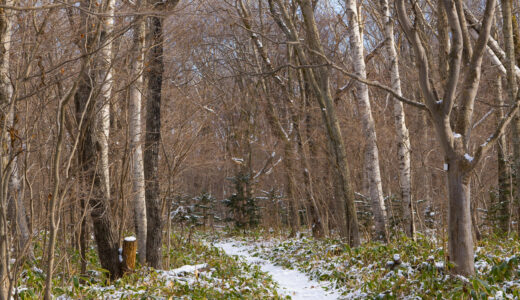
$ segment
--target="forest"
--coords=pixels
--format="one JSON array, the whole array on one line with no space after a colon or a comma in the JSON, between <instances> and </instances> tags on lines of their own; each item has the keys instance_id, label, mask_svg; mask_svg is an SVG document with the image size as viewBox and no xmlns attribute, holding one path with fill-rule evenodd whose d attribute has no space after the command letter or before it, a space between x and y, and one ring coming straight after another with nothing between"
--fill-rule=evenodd
<instances>
[{"instance_id":1,"label":"forest","mask_svg":"<svg viewBox=\"0 0 520 300\"><path fill-rule=\"evenodd\" d=\"M520 299L520 174L520 58L520 1L514 0L0 0L0 300L28 299Z\"/></svg>"}]
</instances>

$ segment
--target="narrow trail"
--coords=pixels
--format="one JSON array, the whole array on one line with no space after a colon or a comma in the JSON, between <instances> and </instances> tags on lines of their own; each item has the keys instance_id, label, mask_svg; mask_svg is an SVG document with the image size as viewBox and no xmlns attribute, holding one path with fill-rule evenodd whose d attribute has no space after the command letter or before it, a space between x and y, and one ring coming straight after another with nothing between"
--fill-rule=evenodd
<instances>
[{"instance_id":1,"label":"narrow trail","mask_svg":"<svg viewBox=\"0 0 520 300\"><path fill-rule=\"evenodd\" d=\"M333 291L328 291L324 290L325 285L310 279L303 273L296 270L292 270L277 266L266 260L260 258L254 257L249 254L248 247L236 242L221 242L213 244L216 247L220 247L227 255L236 255L244 258L247 263L254 264L258 264L262 270L272 276L273 280L277 282L279 286L278 291L280 295L289 295L293 299L298 300L311 299L315 300L330 299L337 299L341 298L340 294Z\"/></svg>"}]
</instances>

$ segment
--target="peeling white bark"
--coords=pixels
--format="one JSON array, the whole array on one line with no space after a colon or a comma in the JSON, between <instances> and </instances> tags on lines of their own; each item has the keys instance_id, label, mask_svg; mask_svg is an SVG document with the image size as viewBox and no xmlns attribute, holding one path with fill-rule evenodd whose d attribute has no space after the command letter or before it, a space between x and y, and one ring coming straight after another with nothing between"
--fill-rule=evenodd
<instances>
[{"instance_id":1,"label":"peeling white bark","mask_svg":"<svg viewBox=\"0 0 520 300\"><path fill-rule=\"evenodd\" d=\"M110 199L109 153L109 148L108 143L110 131L110 107L109 102L111 98L113 85L112 72L112 43L109 39L113 30L114 22L114 18L106 16L103 20L103 32L101 39L102 46L98 60L98 69L96 81L100 89L100 95L96 102L95 127L95 139L100 148L100 163L103 191L106 199ZM114 14L114 0L107 0L103 11L110 16Z\"/></svg>"},{"instance_id":2,"label":"peeling white bark","mask_svg":"<svg viewBox=\"0 0 520 300\"><path fill-rule=\"evenodd\" d=\"M360 82L356 82L356 90L362 122L363 130L366 140L366 170L369 183L369 190L375 224L376 238L383 241L387 241L386 218L386 211L384 201L380 171L375 124L372 114L369 96L368 86ZM347 18L348 16L350 42L354 72L358 76L364 79L366 78L366 69L363 52L363 43L356 0L346 0Z\"/></svg>"},{"instance_id":3,"label":"peeling white bark","mask_svg":"<svg viewBox=\"0 0 520 300\"><path fill-rule=\"evenodd\" d=\"M134 208L134 216L138 241L139 262L143 265L146 259L147 221L146 215L145 192L144 171L142 145L141 110L142 95L141 90L143 86L144 48L145 23L143 18L139 16L135 21L134 29L134 58L132 64L132 78L136 78L130 87L129 112L129 124L130 146L132 157L132 193Z\"/></svg>"},{"instance_id":4,"label":"peeling white bark","mask_svg":"<svg viewBox=\"0 0 520 300\"><path fill-rule=\"evenodd\" d=\"M399 177L403 209L403 219L405 226L405 231L408 236L413 236L415 229L413 214L411 187L410 139L408 130L406 126L405 115L402 102L394 100L394 118L397 135L399 170ZM385 28L386 48L390 62L391 78L391 87L398 95L402 96L397 53L395 46L393 22L388 4L388 0L381 0L381 7L383 15L383 23Z\"/></svg>"}]
</instances>

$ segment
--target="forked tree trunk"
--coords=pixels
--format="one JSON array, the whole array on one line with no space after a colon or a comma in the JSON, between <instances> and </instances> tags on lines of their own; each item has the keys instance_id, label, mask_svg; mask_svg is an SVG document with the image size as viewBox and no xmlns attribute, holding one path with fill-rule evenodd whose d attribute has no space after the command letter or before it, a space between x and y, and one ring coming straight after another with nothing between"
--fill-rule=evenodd
<instances>
[{"instance_id":1,"label":"forked tree trunk","mask_svg":"<svg viewBox=\"0 0 520 300\"><path fill-rule=\"evenodd\" d=\"M141 91L143 87L143 77L145 36L145 24L143 16L135 16L134 25L133 49L132 78L136 78L130 87L129 104L129 123L130 149L132 156L132 194L134 210L134 220L138 242L139 262L143 265L146 261L146 250L147 232L147 224L145 194L144 172L142 147L141 110L142 96ZM141 1L138 1L137 7L141 7Z\"/></svg>"},{"instance_id":2,"label":"forked tree trunk","mask_svg":"<svg viewBox=\"0 0 520 300\"><path fill-rule=\"evenodd\" d=\"M161 133L161 102L162 82L164 69L163 54L163 44L162 21L159 17L154 16L149 19L152 49L150 49L148 62L149 66L148 79L148 94L146 118L146 129L144 159L144 168L145 182L147 223L146 258L150 266L157 269L161 268L162 252L162 240L163 218L161 211L162 205L160 195L159 170L159 156Z\"/></svg>"},{"instance_id":3,"label":"forked tree trunk","mask_svg":"<svg viewBox=\"0 0 520 300\"><path fill-rule=\"evenodd\" d=\"M496 4L496 0L487 0L482 23L482 29L476 42L463 82L461 79L463 44L463 35L467 35L467 30L462 30L460 24L465 22L458 19L465 18L461 11L458 14L454 1L443 0L444 8L451 31L450 38L452 42L448 75L448 79L444 88L444 96L441 100L432 85L429 65L430 61L425 50L426 45L421 39L417 30L408 17L404 0L396 0L396 8L401 26L411 44L413 45L418 68L419 82L426 104L426 108L436 128L438 139L448 163L448 170L447 174L449 195L449 260L454 263L454 273L467 276L474 275L474 258L470 195L470 175L485 154L504 132L512 117L518 111L518 101L512 106L508 116L495 130L484 143L478 146L473 158L468 154L475 100L480 81L482 60L489 38ZM457 110L453 109L457 98L457 87L459 83L463 87ZM450 122L450 116L453 112L456 120L455 130ZM418 3L412 3L415 9Z\"/></svg>"},{"instance_id":4,"label":"forked tree trunk","mask_svg":"<svg viewBox=\"0 0 520 300\"><path fill-rule=\"evenodd\" d=\"M366 140L365 153L366 160L365 164L369 185L369 190L372 209L374 217L376 239L382 241L387 241L387 232L386 211L383 194L379 163L379 155L377 147L377 138L374 120L372 114L369 96L368 86L360 82L356 82L356 89L362 121L363 131ZM366 69L363 52L363 43L360 25L360 18L358 13L356 0L347 0L346 3L349 26L349 34L354 72L356 75L364 79L366 78Z\"/></svg>"},{"instance_id":5,"label":"forked tree trunk","mask_svg":"<svg viewBox=\"0 0 520 300\"><path fill-rule=\"evenodd\" d=\"M449 197L448 223L449 237L448 243L450 259L454 264L454 273L469 276L475 274L474 265L474 247L472 230L470 188L470 175L463 170L460 161L454 160L448 163L449 169L447 173Z\"/></svg>"}]
</instances>

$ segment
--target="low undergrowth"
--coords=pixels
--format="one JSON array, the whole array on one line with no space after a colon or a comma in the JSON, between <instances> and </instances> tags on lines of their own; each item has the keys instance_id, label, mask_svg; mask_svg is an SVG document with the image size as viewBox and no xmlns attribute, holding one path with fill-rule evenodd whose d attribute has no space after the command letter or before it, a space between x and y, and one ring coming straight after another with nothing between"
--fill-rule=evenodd
<instances>
[{"instance_id":1,"label":"low undergrowth","mask_svg":"<svg viewBox=\"0 0 520 300\"><path fill-rule=\"evenodd\" d=\"M255 265L249 265L235 258L228 256L217 248L186 238L181 235L174 235L172 239L174 246L170 253L164 253L169 256L170 267L164 271L140 267L134 272L110 284L104 283L103 271L99 266L94 248L89 251L89 268L88 275L79 275L75 269L67 271L63 267L55 274L53 294L56 299L281 299L276 290L276 284ZM16 293L17 298L24 299L40 299L43 294L45 275L42 270L36 267L27 265L19 276L19 283ZM34 265L39 265L38 258Z\"/></svg>"},{"instance_id":2,"label":"low undergrowth","mask_svg":"<svg viewBox=\"0 0 520 300\"><path fill-rule=\"evenodd\" d=\"M517 237L505 238L492 237L478 243L475 256L476 276L468 278L452 275L449 270L451 266L446 261L446 254L443 247L423 236L418 235L416 242L403 236L387 244L369 243L357 248L351 248L338 240L331 239L320 240L304 237L296 239L284 239L276 238L262 239L257 234L252 237L240 237L243 243L252 245L251 250L254 255L288 268L295 268L307 274L313 279L331 282L330 287L341 291L346 299L520 299L520 242Z\"/></svg>"}]
</instances>

